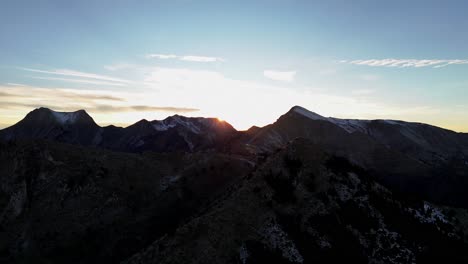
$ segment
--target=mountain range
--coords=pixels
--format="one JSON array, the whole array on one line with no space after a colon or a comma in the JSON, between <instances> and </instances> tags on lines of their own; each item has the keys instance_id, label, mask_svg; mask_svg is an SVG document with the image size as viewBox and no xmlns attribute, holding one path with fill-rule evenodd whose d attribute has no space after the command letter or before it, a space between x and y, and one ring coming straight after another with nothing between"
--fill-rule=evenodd
<instances>
[{"instance_id":1,"label":"mountain range","mask_svg":"<svg viewBox=\"0 0 468 264\"><path fill-rule=\"evenodd\" d=\"M44 108L35 109L17 124L0 131L0 261L15 263L265 263L324 263L350 261L361 263L395 263L468 262L468 256L468 146L468 135L425 124L392 120L360 120L325 117L299 106L295 106L270 125L238 131L227 122L212 118L171 116L163 120L142 120L125 128L113 126L100 127L84 110L73 112L59 112Z\"/></svg>"}]
</instances>

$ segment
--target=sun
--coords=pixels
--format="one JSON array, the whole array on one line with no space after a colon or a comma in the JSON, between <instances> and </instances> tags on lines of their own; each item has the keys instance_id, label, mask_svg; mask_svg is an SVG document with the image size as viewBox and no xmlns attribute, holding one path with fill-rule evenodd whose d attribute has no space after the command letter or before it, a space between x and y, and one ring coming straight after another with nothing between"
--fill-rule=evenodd
<instances>
[{"instance_id":1,"label":"sun","mask_svg":"<svg viewBox=\"0 0 468 264\"><path fill-rule=\"evenodd\" d=\"M224 120L218 117L216 118L218 122L226 122Z\"/></svg>"}]
</instances>

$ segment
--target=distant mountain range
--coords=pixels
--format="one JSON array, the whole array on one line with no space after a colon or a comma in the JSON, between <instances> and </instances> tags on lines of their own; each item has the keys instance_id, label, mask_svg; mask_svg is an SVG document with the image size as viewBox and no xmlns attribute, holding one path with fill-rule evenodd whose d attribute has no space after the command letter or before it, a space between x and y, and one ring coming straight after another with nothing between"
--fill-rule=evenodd
<instances>
[{"instance_id":1,"label":"distant mountain range","mask_svg":"<svg viewBox=\"0 0 468 264\"><path fill-rule=\"evenodd\" d=\"M380 263L400 263L441 261L468 262L468 191L468 135L425 124L391 120L359 120L324 117L299 106L294 106L274 123L263 127L253 127L246 131L237 131L229 123L213 118L198 118L175 115L162 120L142 120L125 128L113 126L99 127L84 110L73 112L58 112L45 108L35 109L17 124L0 131L0 261L30 263L114 263L122 261L129 263L324 263L348 261Z\"/></svg>"},{"instance_id":2,"label":"distant mountain range","mask_svg":"<svg viewBox=\"0 0 468 264\"><path fill-rule=\"evenodd\" d=\"M142 120L126 128L112 126L100 127L94 121L84 110L73 112L58 112L45 108L38 108L31 112L22 120L16 124L0 132L0 137L7 140L18 139L42 139L86 146L96 146L119 151L138 152L148 150L161 152L178 150L183 151L195 151L200 149L213 147L235 132L234 128L226 122L220 122L214 118L192 118L175 115L160 121L156 120L152 121Z\"/></svg>"}]
</instances>

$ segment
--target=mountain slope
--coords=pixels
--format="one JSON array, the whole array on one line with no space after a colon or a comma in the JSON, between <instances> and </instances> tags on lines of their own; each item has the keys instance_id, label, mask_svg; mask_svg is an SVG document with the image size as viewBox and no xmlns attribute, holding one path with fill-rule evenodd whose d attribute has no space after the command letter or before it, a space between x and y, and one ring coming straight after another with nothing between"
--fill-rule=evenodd
<instances>
[{"instance_id":1,"label":"mountain slope","mask_svg":"<svg viewBox=\"0 0 468 264\"><path fill-rule=\"evenodd\" d=\"M297 139L285 148L267 159L232 195L220 202L209 211L181 227L173 234L160 239L125 262L130 264L167 263L390 263L438 263L442 262L459 263L468 261L468 246L464 240L467 233L458 223L452 209L437 207L427 202L396 194L376 182L366 170L352 165L348 160L322 152L321 147L303 139Z\"/></svg>"},{"instance_id":2,"label":"mountain slope","mask_svg":"<svg viewBox=\"0 0 468 264\"><path fill-rule=\"evenodd\" d=\"M17 143L0 144L0 263L118 263L165 234L172 232L182 223L205 206L226 193L233 184L241 180L252 168L252 163L244 158L216 153L180 153L158 154L152 153L140 154L122 153L51 142L23 142Z\"/></svg>"}]
</instances>

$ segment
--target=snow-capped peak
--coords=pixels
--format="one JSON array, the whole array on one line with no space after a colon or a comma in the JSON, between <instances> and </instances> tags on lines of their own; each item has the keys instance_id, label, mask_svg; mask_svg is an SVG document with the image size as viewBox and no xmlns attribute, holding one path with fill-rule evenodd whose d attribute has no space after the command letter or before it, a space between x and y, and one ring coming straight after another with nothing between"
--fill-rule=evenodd
<instances>
[{"instance_id":1,"label":"snow-capped peak","mask_svg":"<svg viewBox=\"0 0 468 264\"><path fill-rule=\"evenodd\" d=\"M292 111L293 111L304 116L313 120L324 120L329 121L328 118L322 116L308 110L302 107L298 106L294 106L292 109Z\"/></svg>"},{"instance_id":2,"label":"snow-capped peak","mask_svg":"<svg viewBox=\"0 0 468 264\"><path fill-rule=\"evenodd\" d=\"M152 125L155 130L160 131L165 131L171 128L178 126L184 127L196 134L197 134L201 133L201 129L200 124L197 124L201 121L196 118L189 118L181 117L177 115L176 115L169 117L164 120L159 121L159 120L152 121Z\"/></svg>"},{"instance_id":3,"label":"snow-capped peak","mask_svg":"<svg viewBox=\"0 0 468 264\"><path fill-rule=\"evenodd\" d=\"M324 117L320 115L310 111L302 107L298 106L294 106L291 110L295 112L313 120L318 120L327 121L336 125L342 128L349 133L352 133L357 131L364 132L366 131L367 124L370 122L366 120L344 119L334 118L328 117Z\"/></svg>"},{"instance_id":4,"label":"snow-capped peak","mask_svg":"<svg viewBox=\"0 0 468 264\"><path fill-rule=\"evenodd\" d=\"M309 118L313 120L321 120L330 122L342 128L349 133L357 132L368 133L368 127L372 120L347 119L336 118L330 117L324 117L299 106L295 106L290 110ZM374 121L383 122L392 125L401 125L402 123L401 121L391 120L376 120Z\"/></svg>"}]
</instances>

